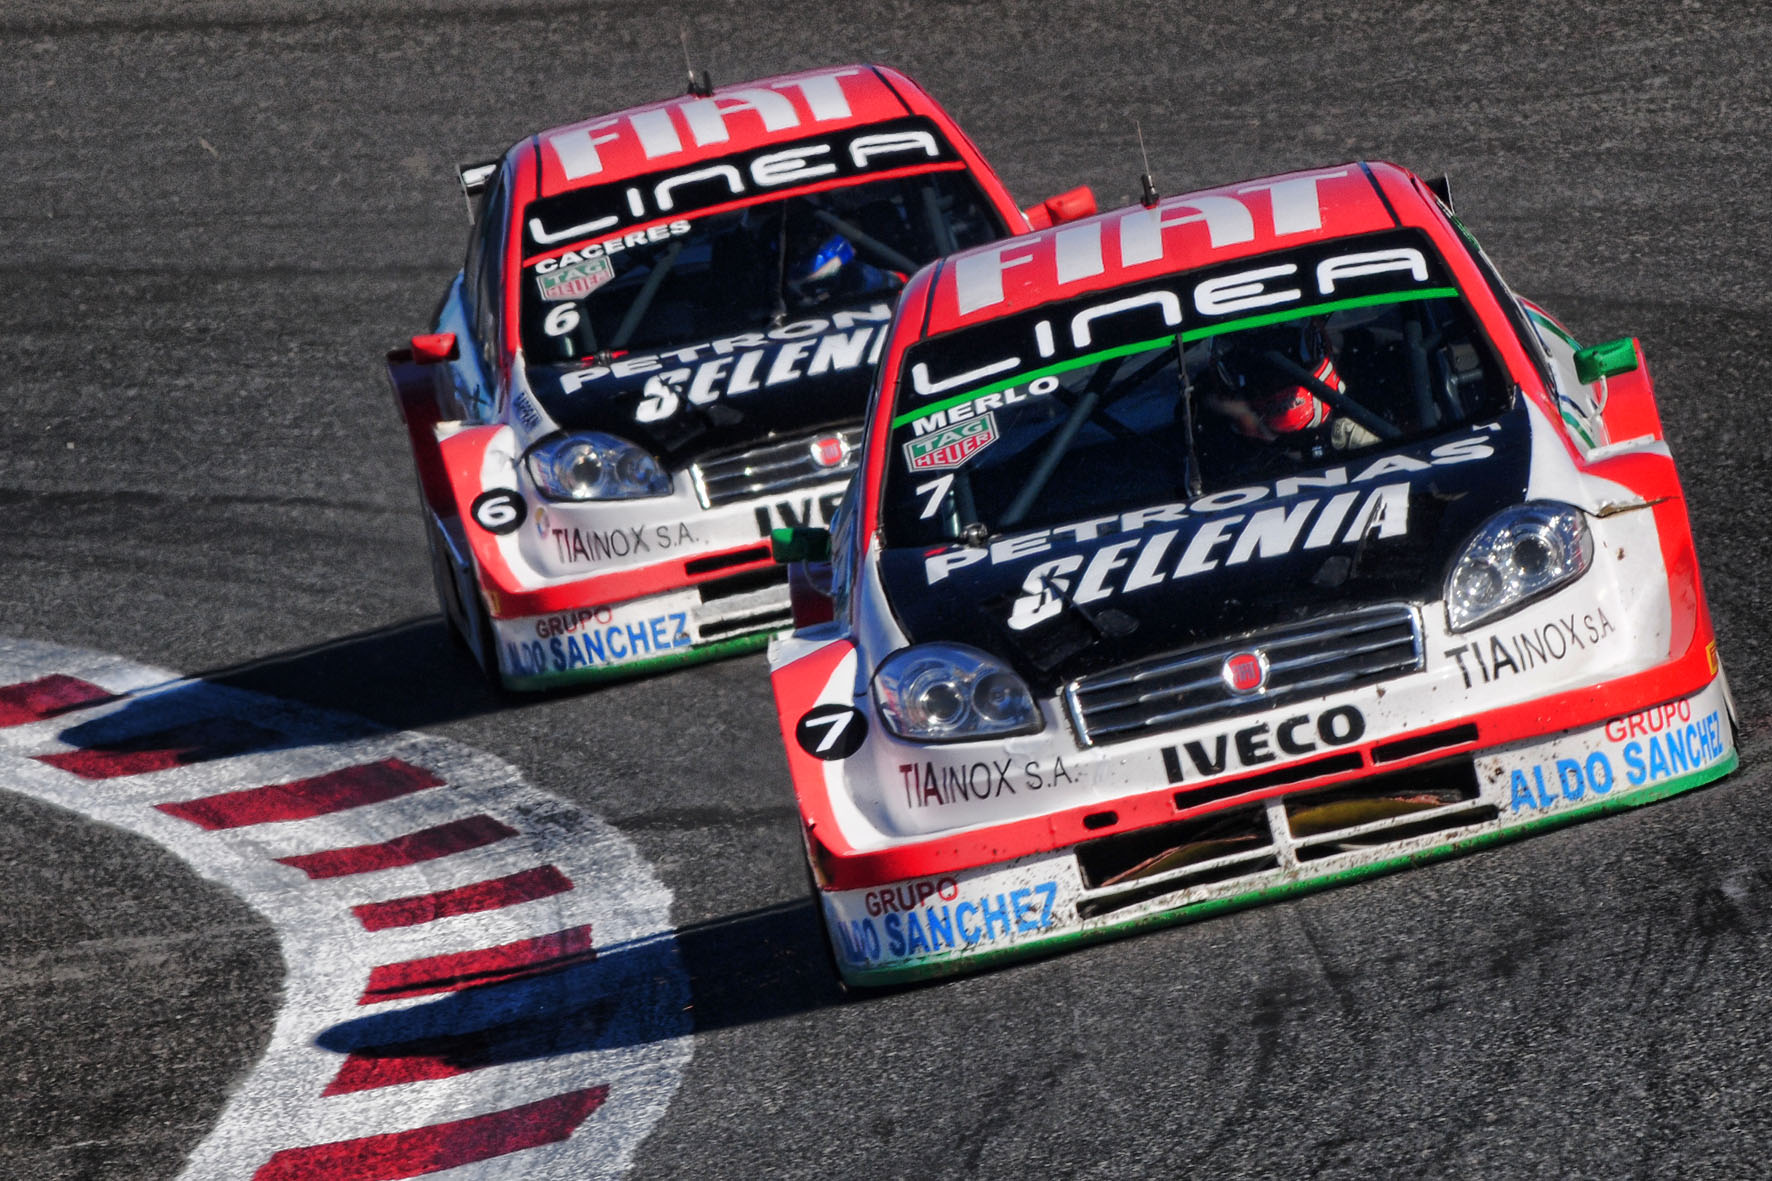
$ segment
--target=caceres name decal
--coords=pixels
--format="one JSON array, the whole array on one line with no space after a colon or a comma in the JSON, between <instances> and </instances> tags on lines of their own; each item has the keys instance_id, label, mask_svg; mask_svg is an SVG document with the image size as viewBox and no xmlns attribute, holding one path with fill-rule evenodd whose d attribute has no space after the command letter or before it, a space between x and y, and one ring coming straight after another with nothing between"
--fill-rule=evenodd
<instances>
[{"instance_id":1,"label":"caceres name decal","mask_svg":"<svg viewBox=\"0 0 1772 1181\"><path fill-rule=\"evenodd\" d=\"M860 370L875 364L884 345L893 308L883 303L793 322L762 332L746 333L654 354L624 358L565 374L560 381L568 395L603 378L627 378L650 374L634 412L636 422L651 423L670 419L688 407L701 406L805 379Z\"/></svg>"},{"instance_id":2,"label":"caceres name decal","mask_svg":"<svg viewBox=\"0 0 1772 1181\"><path fill-rule=\"evenodd\" d=\"M1367 726L1363 713L1351 705L1332 708L1317 714L1302 713L1274 722L1260 722L1205 739L1196 739L1161 751L1170 784L1224 774L1228 770L1240 770L1358 742L1364 736Z\"/></svg>"},{"instance_id":3,"label":"caceres name decal","mask_svg":"<svg viewBox=\"0 0 1772 1181\"><path fill-rule=\"evenodd\" d=\"M967 950L1053 929L1058 886L1052 879L1002 891L967 889L951 878L941 878L925 893L920 882L870 892L865 903L868 915L831 923L845 961L860 964ZM922 900L916 906L903 908L899 903L913 896Z\"/></svg>"},{"instance_id":4,"label":"caceres name decal","mask_svg":"<svg viewBox=\"0 0 1772 1181\"><path fill-rule=\"evenodd\" d=\"M678 219L670 222L577 246L558 255L537 261L532 268L539 281L545 284L545 277L576 266L600 263L611 278L614 272L609 258L626 250L648 244L654 244L687 234L691 227L689 220ZM543 297L547 298L547 287L542 285Z\"/></svg>"},{"instance_id":5,"label":"caceres name decal","mask_svg":"<svg viewBox=\"0 0 1772 1181\"><path fill-rule=\"evenodd\" d=\"M932 338L909 349L899 409L910 411L921 401L1006 379L1017 373L1107 349L1169 335L1210 334L1213 323L1316 306L1336 306L1336 301L1372 297L1402 298L1455 295L1442 265L1417 234L1407 232L1298 248L1277 261L1270 255L1261 265L1227 264L1138 283L1070 302L975 325L965 331ZM1019 245L1012 241L977 256L958 256L951 265L957 275L984 260L1003 257ZM1099 266L1070 275L1061 270L1060 284L1100 274ZM1000 285L979 308L1003 300ZM1146 211L1135 211L1129 218L1143 218ZM963 294L967 280L957 279ZM1098 234L1099 224L1086 228Z\"/></svg>"},{"instance_id":6,"label":"caceres name decal","mask_svg":"<svg viewBox=\"0 0 1772 1181\"><path fill-rule=\"evenodd\" d=\"M741 152L679 170L656 172L614 184L579 189L534 202L528 207L524 234L534 252L545 252L562 244L606 234L621 228L665 220L802 185L856 179L905 168L962 162L929 120L918 117L877 124L772 148Z\"/></svg>"}]
</instances>

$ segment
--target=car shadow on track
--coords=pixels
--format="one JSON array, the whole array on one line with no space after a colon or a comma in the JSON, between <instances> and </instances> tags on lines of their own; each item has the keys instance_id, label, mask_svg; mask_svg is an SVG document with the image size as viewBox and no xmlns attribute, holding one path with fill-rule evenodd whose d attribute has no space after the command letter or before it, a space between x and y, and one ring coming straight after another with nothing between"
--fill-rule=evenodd
<instances>
[{"instance_id":1,"label":"car shadow on track","mask_svg":"<svg viewBox=\"0 0 1772 1181\"><path fill-rule=\"evenodd\" d=\"M58 737L68 743L119 761L157 744L156 755L168 765L186 765L240 753L269 751L303 745L308 739L262 729L245 720L222 726L206 721L207 707L193 702L213 686L245 690L321 708L333 714L334 737L367 736L381 729L408 730L500 711L512 701L476 674L470 658L452 647L440 616L404 622L237 665L195 673L132 699L125 707L88 722L75 723Z\"/></svg>"},{"instance_id":2,"label":"car shadow on track","mask_svg":"<svg viewBox=\"0 0 1772 1181\"><path fill-rule=\"evenodd\" d=\"M778 1018L846 1002L846 995L839 983L816 903L811 897L682 927L675 933L694 996L693 1018L697 1033Z\"/></svg>"},{"instance_id":3,"label":"car shadow on track","mask_svg":"<svg viewBox=\"0 0 1772 1181\"><path fill-rule=\"evenodd\" d=\"M391 1061L425 1053L464 1069L763 1022L813 1011L844 1000L814 901L808 898L683 926L647 939L596 948L596 959L520 980L462 988L400 1012L367 1015L327 1030L318 1040L324 1048ZM176 745L175 762L198 762L305 741L246 724L220 729L167 726L209 712L189 699L214 685L314 706L339 716L340 737L378 729L415 730L464 718L498 713L526 700L502 694L481 677L466 654L451 644L443 619L431 615L245 663L194 674L187 682L134 700L124 709L64 731L62 739L87 749L125 754L137 747ZM686 1020L646 1024L617 1019L609 989L687 977L689 991L674 1002ZM597 692L588 687L547 698Z\"/></svg>"},{"instance_id":4,"label":"car shadow on track","mask_svg":"<svg viewBox=\"0 0 1772 1181\"><path fill-rule=\"evenodd\" d=\"M417 1073L436 1076L593 1050L609 1050L802 1014L843 1001L810 899L687 926L670 937L659 935L598 949L596 960L513 981L463 988L410 1008L361 1017L329 1027L316 1038L317 1046L343 1056L332 1091L357 1089L410 1079ZM688 976L689 999L681 994L682 973Z\"/></svg>"},{"instance_id":5,"label":"car shadow on track","mask_svg":"<svg viewBox=\"0 0 1772 1181\"><path fill-rule=\"evenodd\" d=\"M364 717L396 730L416 729L507 709L514 699L493 687L456 643L440 614L412 619L248 662L195 674L205 682L249 690Z\"/></svg>"}]
</instances>

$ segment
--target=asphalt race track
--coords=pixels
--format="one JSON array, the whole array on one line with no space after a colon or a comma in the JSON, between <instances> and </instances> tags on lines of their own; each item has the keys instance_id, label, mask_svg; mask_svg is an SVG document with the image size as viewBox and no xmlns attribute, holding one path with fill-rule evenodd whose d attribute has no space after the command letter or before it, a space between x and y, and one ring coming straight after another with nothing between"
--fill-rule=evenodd
<instances>
[{"instance_id":1,"label":"asphalt race track","mask_svg":"<svg viewBox=\"0 0 1772 1181\"><path fill-rule=\"evenodd\" d=\"M1772 17L1750 5L1458 3L730 3L664 8L590 0L9 0L0 6L0 639L87 649L190 676L195 691L255 694L443 739L624 835L668 891L692 1032L680 1081L632 1160L637 1177L1763 1176L1772 1118L1772 804L1764 798L1772 694L1765 663L1772 207ZM556 699L496 700L447 641L435 609L406 444L380 372L382 352L423 328L466 240L453 163L492 156L526 132L680 90L683 30L717 82L862 59L901 66L954 112L1024 203L1088 182L1107 207L1134 199L1142 134L1164 193L1365 156L1451 174L1459 210L1514 285L1558 313L1584 342L1642 337L1684 482L1743 730L1743 772L1696 794L1433 867L948 984L853 1001L839 995L809 903L761 656ZM0 791L0 1175L20 1179L174 1177L275 1040L290 967L263 911L153 841L15 791ZM547 1038L508 1077L557 1069ZM290 1146L338 1139L338 1127L288 1126Z\"/></svg>"}]
</instances>

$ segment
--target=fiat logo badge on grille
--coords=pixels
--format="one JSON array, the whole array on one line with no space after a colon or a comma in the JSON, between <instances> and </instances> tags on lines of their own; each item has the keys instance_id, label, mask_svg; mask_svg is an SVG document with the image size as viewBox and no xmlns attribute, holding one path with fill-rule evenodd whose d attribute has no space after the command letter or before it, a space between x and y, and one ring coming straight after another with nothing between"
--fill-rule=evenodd
<instances>
[{"instance_id":1,"label":"fiat logo badge on grille","mask_svg":"<svg viewBox=\"0 0 1772 1181\"><path fill-rule=\"evenodd\" d=\"M823 468L835 468L841 465L848 457L851 450L842 436L819 437L811 442L809 450L813 462Z\"/></svg>"},{"instance_id":2,"label":"fiat logo badge on grille","mask_svg":"<svg viewBox=\"0 0 1772 1181\"><path fill-rule=\"evenodd\" d=\"M1221 675L1224 682L1233 693L1240 695L1249 695L1259 692L1265 687L1269 670L1268 659L1262 651L1256 651L1236 653L1225 659L1221 668Z\"/></svg>"}]
</instances>

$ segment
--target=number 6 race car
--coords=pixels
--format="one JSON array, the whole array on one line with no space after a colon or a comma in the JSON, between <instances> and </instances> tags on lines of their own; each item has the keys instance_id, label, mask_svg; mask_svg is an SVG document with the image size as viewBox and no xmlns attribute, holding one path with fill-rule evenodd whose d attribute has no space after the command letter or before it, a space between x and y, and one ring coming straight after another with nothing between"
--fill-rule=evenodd
<instances>
[{"instance_id":1,"label":"number 6 race car","mask_svg":"<svg viewBox=\"0 0 1772 1181\"><path fill-rule=\"evenodd\" d=\"M541 688L757 648L789 621L788 593L767 546L772 526L822 523L853 469L865 398L893 304L908 275L938 255L1095 210L1087 189L1061 195L1023 214L956 124L917 85L888 68L859 66L766 79L713 92L703 77L687 96L540 133L516 144L498 161L461 170L475 219L464 268L446 293L432 331L388 355L388 375L413 447L438 593L446 617L490 676L511 689Z\"/></svg>"},{"instance_id":2,"label":"number 6 race car","mask_svg":"<svg viewBox=\"0 0 1772 1181\"><path fill-rule=\"evenodd\" d=\"M1582 350L1549 314L1512 294L1451 210L1447 189L1385 163L1352 164L1172 198L963 252L917 273L893 320L858 479L829 530L783 530L777 556L795 563L797 631L771 645L773 687L814 878L842 977L875 985L932 976L1346 881L1655 799L1717 779L1737 766L1735 726L1681 493L1638 345L1629 338Z\"/></svg>"}]
</instances>

